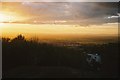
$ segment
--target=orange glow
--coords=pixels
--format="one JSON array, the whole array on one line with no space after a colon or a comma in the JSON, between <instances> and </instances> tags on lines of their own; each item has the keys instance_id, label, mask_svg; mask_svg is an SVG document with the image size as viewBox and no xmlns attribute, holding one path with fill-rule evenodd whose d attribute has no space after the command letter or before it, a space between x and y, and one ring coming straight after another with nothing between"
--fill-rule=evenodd
<instances>
[{"instance_id":1,"label":"orange glow","mask_svg":"<svg viewBox=\"0 0 120 80\"><path fill-rule=\"evenodd\" d=\"M117 22L116 24L106 24L101 26L103 27L99 26L94 26L86 27L78 26L80 27L75 27L75 25L60 25L44 24L39 25L27 24L15 24L9 23L7 24L2 24L2 28L3 36L12 37L14 37L18 35L18 34L22 34L26 36L33 37L31 36L36 36L40 38L41 37L45 37L43 38L47 37L46 38L50 36L48 35L58 35L63 37L64 35L64 38L69 37L73 37L74 34L74 36L83 37L91 37L92 35L97 36L117 36L118 34ZM54 36L54 38L59 38L55 36ZM90 35L88 36L83 36L85 35ZM46 35L48 36L43 36ZM67 35L69 36L66 36Z\"/></svg>"}]
</instances>

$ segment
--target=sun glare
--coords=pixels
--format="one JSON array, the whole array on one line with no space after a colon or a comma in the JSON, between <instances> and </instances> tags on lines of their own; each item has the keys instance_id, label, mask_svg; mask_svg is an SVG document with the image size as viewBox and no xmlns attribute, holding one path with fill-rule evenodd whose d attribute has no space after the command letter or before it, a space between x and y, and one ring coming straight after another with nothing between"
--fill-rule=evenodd
<instances>
[{"instance_id":1,"label":"sun glare","mask_svg":"<svg viewBox=\"0 0 120 80\"><path fill-rule=\"evenodd\" d=\"M14 16L2 13L0 13L0 23L5 22L10 22L14 21L15 17Z\"/></svg>"}]
</instances>

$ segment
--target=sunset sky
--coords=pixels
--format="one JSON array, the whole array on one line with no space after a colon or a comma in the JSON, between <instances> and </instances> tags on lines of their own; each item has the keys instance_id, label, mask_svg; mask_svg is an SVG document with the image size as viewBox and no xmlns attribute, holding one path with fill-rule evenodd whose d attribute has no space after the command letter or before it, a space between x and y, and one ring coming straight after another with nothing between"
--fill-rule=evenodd
<instances>
[{"instance_id":1,"label":"sunset sky","mask_svg":"<svg viewBox=\"0 0 120 80\"><path fill-rule=\"evenodd\" d=\"M38 36L36 37L48 38L52 37L57 38L57 35L59 35L59 37L69 37L74 38L75 34L77 37L81 37L100 36L117 36L118 34L118 17L120 17L120 13L118 13L118 10L117 3L100 3L94 2L90 3L78 2L1 2L0 5L0 28L2 31L2 36L5 37L14 37L19 34L22 34L26 36L27 37Z\"/></svg>"}]
</instances>

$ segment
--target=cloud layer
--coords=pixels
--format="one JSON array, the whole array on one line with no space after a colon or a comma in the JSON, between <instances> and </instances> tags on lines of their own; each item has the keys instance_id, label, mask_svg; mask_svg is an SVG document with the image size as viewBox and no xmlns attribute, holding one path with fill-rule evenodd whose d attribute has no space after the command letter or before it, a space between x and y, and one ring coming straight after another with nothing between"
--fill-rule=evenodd
<instances>
[{"instance_id":1,"label":"cloud layer","mask_svg":"<svg viewBox=\"0 0 120 80\"><path fill-rule=\"evenodd\" d=\"M118 3L111 3L103 2L105 3L95 2L90 3L88 2L56 2L41 2L37 3L27 2L23 2L19 3L3 3L3 10L5 11L9 11L20 14L26 18L23 22L23 23L38 24L45 23L49 23L54 24L52 23L59 24L75 24L87 26L88 25L98 25L106 23L114 23L118 22L118 17L120 16L118 12Z\"/></svg>"}]
</instances>

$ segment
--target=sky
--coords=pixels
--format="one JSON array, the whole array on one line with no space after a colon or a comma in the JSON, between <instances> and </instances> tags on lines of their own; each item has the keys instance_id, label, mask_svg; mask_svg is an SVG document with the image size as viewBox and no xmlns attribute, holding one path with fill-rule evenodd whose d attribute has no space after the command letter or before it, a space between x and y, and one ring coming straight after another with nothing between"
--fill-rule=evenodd
<instances>
[{"instance_id":1,"label":"sky","mask_svg":"<svg viewBox=\"0 0 120 80\"><path fill-rule=\"evenodd\" d=\"M21 33L26 34L24 33L35 34L43 35L47 34L58 35L56 34L75 35L95 35L114 36L112 35L116 36L118 32L118 18L120 17L120 13L118 13L118 4L113 2L112 3L108 2L102 2L104 3L96 2L53 2L1 2L0 5L1 5L0 14L0 24L3 34L4 35L11 36L16 35Z\"/></svg>"},{"instance_id":2,"label":"sky","mask_svg":"<svg viewBox=\"0 0 120 80\"><path fill-rule=\"evenodd\" d=\"M52 2L45 3L43 2L39 3L25 2L17 3L11 2L13 3L2 3L2 8L1 13L6 15L9 14L8 18L11 18L12 20L9 19L10 21L15 22L33 24L50 23L67 24L73 24L86 25L84 26L90 25L94 25L108 23L113 23L118 22L118 18L120 14L119 15L118 10L117 3L84 3L80 2L62 3L50 3ZM17 15L17 20L16 18ZM16 16L13 16L14 15Z\"/></svg>"}]
</instances>

